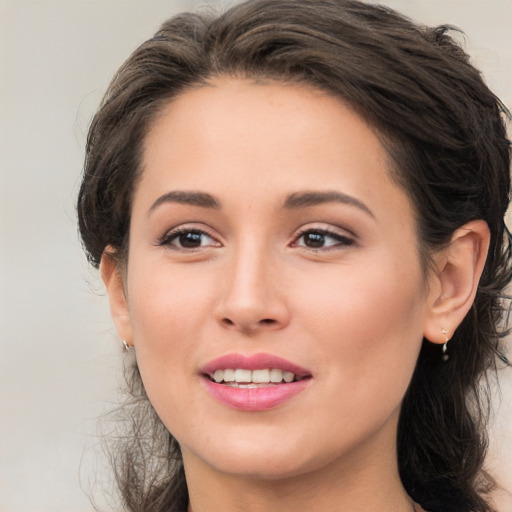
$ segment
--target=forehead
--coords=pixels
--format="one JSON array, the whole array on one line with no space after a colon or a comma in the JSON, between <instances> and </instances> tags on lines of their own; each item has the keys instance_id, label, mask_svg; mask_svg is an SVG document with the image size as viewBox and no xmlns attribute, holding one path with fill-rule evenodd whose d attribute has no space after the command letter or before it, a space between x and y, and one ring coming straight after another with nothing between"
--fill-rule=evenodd
<instances>
[{"instance_id":1,"label":"forehead","mask_svg":"<svg viewBox=\"0 0 512 512\"><path fill-rule=\"evenodd\" d=\"M240 194L251 204L260 204L303 189L337 190L363 199L383 211L395 205L412 218L411 206L403 191L391 177L389 158L375 130L342 101L320 90L298 84L266 83L223 78L215 80L211 84L188 90L174 99L162 110L149 131L144 146L143 175L139 188L148 196L175 189L206 190L214 195L228 200Z\"/></svg>"}]
</instances>

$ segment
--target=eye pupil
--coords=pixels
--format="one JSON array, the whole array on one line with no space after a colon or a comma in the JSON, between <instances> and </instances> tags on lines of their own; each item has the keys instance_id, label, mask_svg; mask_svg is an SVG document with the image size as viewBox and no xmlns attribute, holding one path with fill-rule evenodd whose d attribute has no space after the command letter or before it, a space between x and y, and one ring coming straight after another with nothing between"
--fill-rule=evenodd
<instances>
[{"instance_id":1,"label":"eye pupil","mask_svg":"<svg viewBox=\"0 0 512 512\"><path fill-rule=\"evenodd\" d=\"M179 242L182 247L191 248L197 247L201 246L201 234L194 232L188 232L179 234Z\"/></svg>"},{"instance_id":2,"label":"eye pupil","mask_svg":"<svg viewBox=\"0 0 512 512\"><path fill-rule=\"evenodd\" d=\"M323 247L325 243L325 235L324 235L320 233L306 233L304 236L304 242L306 246L312 248L316 248Z\"/></svg>"}]
</instances>

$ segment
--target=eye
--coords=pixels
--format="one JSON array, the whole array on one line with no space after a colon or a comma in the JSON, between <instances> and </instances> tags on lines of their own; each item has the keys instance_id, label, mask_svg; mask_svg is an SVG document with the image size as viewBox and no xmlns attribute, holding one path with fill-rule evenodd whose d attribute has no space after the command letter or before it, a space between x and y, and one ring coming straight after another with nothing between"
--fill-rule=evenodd
<instances>
[{"instance_id":1,"label":"eye","mask_svg":"<svg viewBox=\"0 0 512 512\"><path fill-rule=\"evenodd\" d=\"M163 237L159 243L159 245L163 246L165 245L173 248L186 250L189 249L198 249L208 247L220 247L220 243L215 240L214 238L204 231L196 229L184 228L178 228L169 232Z\"/></svg>"},{"instance_id":2,"label":"eye","mask_svg":"<svg viewBox=\"0 0 512 512\"><path fill-rule=\"evenodd\" d=\"M316 249L344 247L352 245L356 242L352 238L326 229L308 229L299 233L294 244L299 247L305 247L311 249Z\"/></svg>"}]
</instances>

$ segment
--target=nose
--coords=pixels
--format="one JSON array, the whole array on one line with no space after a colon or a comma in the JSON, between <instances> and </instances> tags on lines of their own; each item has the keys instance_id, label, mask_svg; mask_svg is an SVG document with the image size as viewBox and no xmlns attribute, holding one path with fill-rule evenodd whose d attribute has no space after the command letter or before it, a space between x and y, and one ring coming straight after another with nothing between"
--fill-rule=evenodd
<instances>
[{"instance_id":1,"label":"nose","mask_svg":"<svg viewBox=\"0 0 512 512\"><path fill-rule=\"evenodd\" d=\"M269 331L281 329L287 326L290 320L290 312L283 280L283 273L275 258L263 250L248 247L239 251L229 263L229 267L223 276L222 293L216 312L217 320L226 328L239 331L248 335L253 335L263 331Z\"/></svg>"}]
</instances>

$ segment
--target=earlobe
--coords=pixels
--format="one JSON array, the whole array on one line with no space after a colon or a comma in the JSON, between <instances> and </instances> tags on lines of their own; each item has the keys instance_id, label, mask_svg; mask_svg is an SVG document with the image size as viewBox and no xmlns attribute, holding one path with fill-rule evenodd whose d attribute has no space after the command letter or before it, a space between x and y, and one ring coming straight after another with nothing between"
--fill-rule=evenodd
<instances>
[{"instance_id":1,"label":"earlobe","mask_svg":"<svg viewBox=\"0 0 512 512\"><path fill-rule=\"evenodd\" d=\"M462 321L471 307L474 300L487 255L490 237L488 226L483 220L476 220L468 223L455 231L448 246L434 256L437 266L437 270L431 280L430 293L427 316L424 328L424 337L434 343L443 344L452 337L455 330Z\"/></svg>"},{"instance_id":2,"label":"earlobe","mask_svg":"<svg viewBox=\"0 0 512 512\"><path fill-rule=\"evenodd\" d=\"M109 299L111 314L117 332L120 339L125 341L129 347L133 344L133 339L129 311L124 286L123 279L112 252L108 246L103 253L100 264L100 271L102 279L106 288Z\"/></svg>"}]
</instances>

